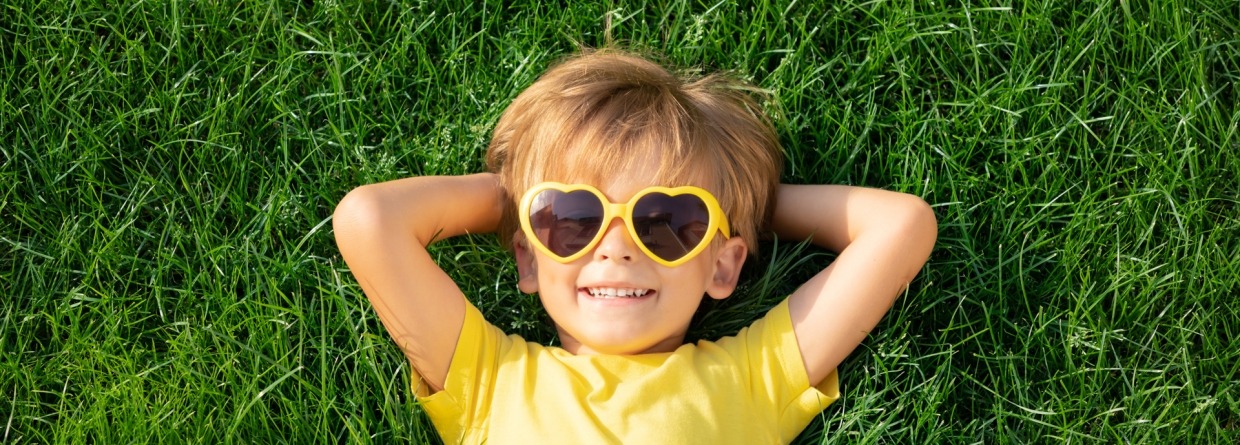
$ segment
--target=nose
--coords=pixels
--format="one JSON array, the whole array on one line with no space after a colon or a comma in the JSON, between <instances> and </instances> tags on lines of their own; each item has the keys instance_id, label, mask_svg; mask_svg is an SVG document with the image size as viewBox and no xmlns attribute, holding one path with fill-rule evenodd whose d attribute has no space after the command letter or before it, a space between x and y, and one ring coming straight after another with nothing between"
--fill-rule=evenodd
<instances>
[{"instance_id":1,"label":"nose","mask_svg":"<svg viewBox=\"0 0 1240 445\"><path fill-rule=\"evenodd\" d=\"M627 262L632 262L639 250L627 230L625 224L621 218L613 218L608 225L593 254L596 260L613 260Z\"/></svg>"}]
</instances>

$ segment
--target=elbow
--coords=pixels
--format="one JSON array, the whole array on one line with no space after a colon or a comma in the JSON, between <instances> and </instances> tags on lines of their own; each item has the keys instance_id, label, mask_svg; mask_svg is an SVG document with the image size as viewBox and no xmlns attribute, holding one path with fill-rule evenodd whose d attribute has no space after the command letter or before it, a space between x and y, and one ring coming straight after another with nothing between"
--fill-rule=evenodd
<instances>
[{"instance_id":1,"label":"elbow","mask_svg":"<svg viewBox=\"0 0 1240 445\"><path fill-rule=\"evenodd\" d=\"M931 206L927 202L920 198L915 198L915 202L912 206L912 217L915 226L919 228L923 235L929 242L932 246L937 236L937 218Z\"/></svg>"},{"instance_id":2,"label":"elbow","mask_svg":"<svg viewBox=\"0 0 1240 445\"><path fill-rule=\"evenodd\" d=\"M382 211L383 207L377 194L367 186L362 186L354 189L345 195L337 205L333 213L333 229L337 243L341 244L362 234L374 231L381 223L383 216Z\"/></svg>"},{"instance_id":3,"label":"elbow","mask_svg":"<svg viewBox=\"0 0 1240 445\"><path fill-rule=\"evenodd\" d=\"M928 258L936 242L938 229L937 218L931 206L924 200L918 197L910 196L908 206L905 228L908 239L909 253L918 256L924 260Z\"/></svg>"}]
</instances>

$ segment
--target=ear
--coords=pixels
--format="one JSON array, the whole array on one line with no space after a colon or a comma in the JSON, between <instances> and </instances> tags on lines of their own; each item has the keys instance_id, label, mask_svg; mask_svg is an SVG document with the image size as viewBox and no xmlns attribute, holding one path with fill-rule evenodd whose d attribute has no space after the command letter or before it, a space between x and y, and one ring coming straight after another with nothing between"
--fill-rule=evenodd
<instances>
[{"instance_id":1,"label":"ear","mask_svg":"<svg viewBox=\"0 0 1240 445\"><path fill-rule=\"evenodd\" d=\"M706 290L708 295L712 298L719 300L729 297L736 288L740 272L748 253L747 245L742 237L733 237L726 240L721 248L716 253L713 276Z\"/></svg>"},{"instance_id":2,"label":"ear","mask_svg":"<svg viewBox=\"0 0 1240 445\"><path fill-rule=\"evenodd\" d=\"M519 278L518 281L518 289L523 292L528 294L532 294L538 292L537 263L533 251L523 233L517 232L512 239L512 250L516 260Z\"/></svg>"}]
</instances>

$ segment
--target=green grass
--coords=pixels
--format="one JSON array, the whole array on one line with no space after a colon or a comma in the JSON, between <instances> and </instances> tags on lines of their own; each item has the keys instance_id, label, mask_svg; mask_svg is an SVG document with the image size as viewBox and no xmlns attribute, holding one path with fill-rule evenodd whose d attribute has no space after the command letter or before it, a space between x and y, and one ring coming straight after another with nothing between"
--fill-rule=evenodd
<instances>
[{"instance_id":1,"label":"green grass","mask_svg":"<svg viewBox=\"0 0 1240 445\"><path fill-rule=\"evenodd\" d=\"M752 4L670 1L597 7L415 2L85 2L31 1L0 7L0 443L258 442L437 442L407 389L408 371L335 250L328 219L336 202L353 186L412 175L479 172L490 129L507 102L575 44L602 45L608 20L615 40L657 52L681 67L733 71L769 89L788 157L784 181L865 185L915 193L934 205L940 220L940 242L927 267L873 335L841 366L844 397L807 428L799 443L1240 443L1240 315L1240 96L1240 4L1230 1L972 3L907 1ZM434 253L496 325L535 340L553 340L534 299L516 292L512 263L488 236L437 244ZM772 244L748 272L742 292L695 325L694 336L728 335L831 260L830 254Z\"/></svg>"}]
</instances>

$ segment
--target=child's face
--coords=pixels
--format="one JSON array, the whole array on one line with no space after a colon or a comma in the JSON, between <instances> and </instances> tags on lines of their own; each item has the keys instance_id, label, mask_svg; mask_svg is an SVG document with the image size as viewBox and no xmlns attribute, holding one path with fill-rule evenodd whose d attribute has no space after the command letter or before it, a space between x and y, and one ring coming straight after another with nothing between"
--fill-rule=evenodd
<instances>
[{"instance_id":1,"label":"child's face","mask_svg":"<svg viewBox=\"0 0 1240 445\"><path fill-rule=\"evenodd\" d=\"M664 266L650 258L634 243L621 218L615 218L606 226L603 237L593 249L573 262L562 263L535 249L518 247L518 263L521 270L520 288L525 292L538 292L542 303L556 324L562 346L574 354L635 354L672 351L681 345L690 321L705 293L714 298L727 298L735 288L736 279L747 252L744 241L739 237L727 239L718 235L705 251L676 267ZM639 191L654 184L640 174L619 175L607 184L594 184L611 202L626 202Z\"/></svg>"}]
</instances>

